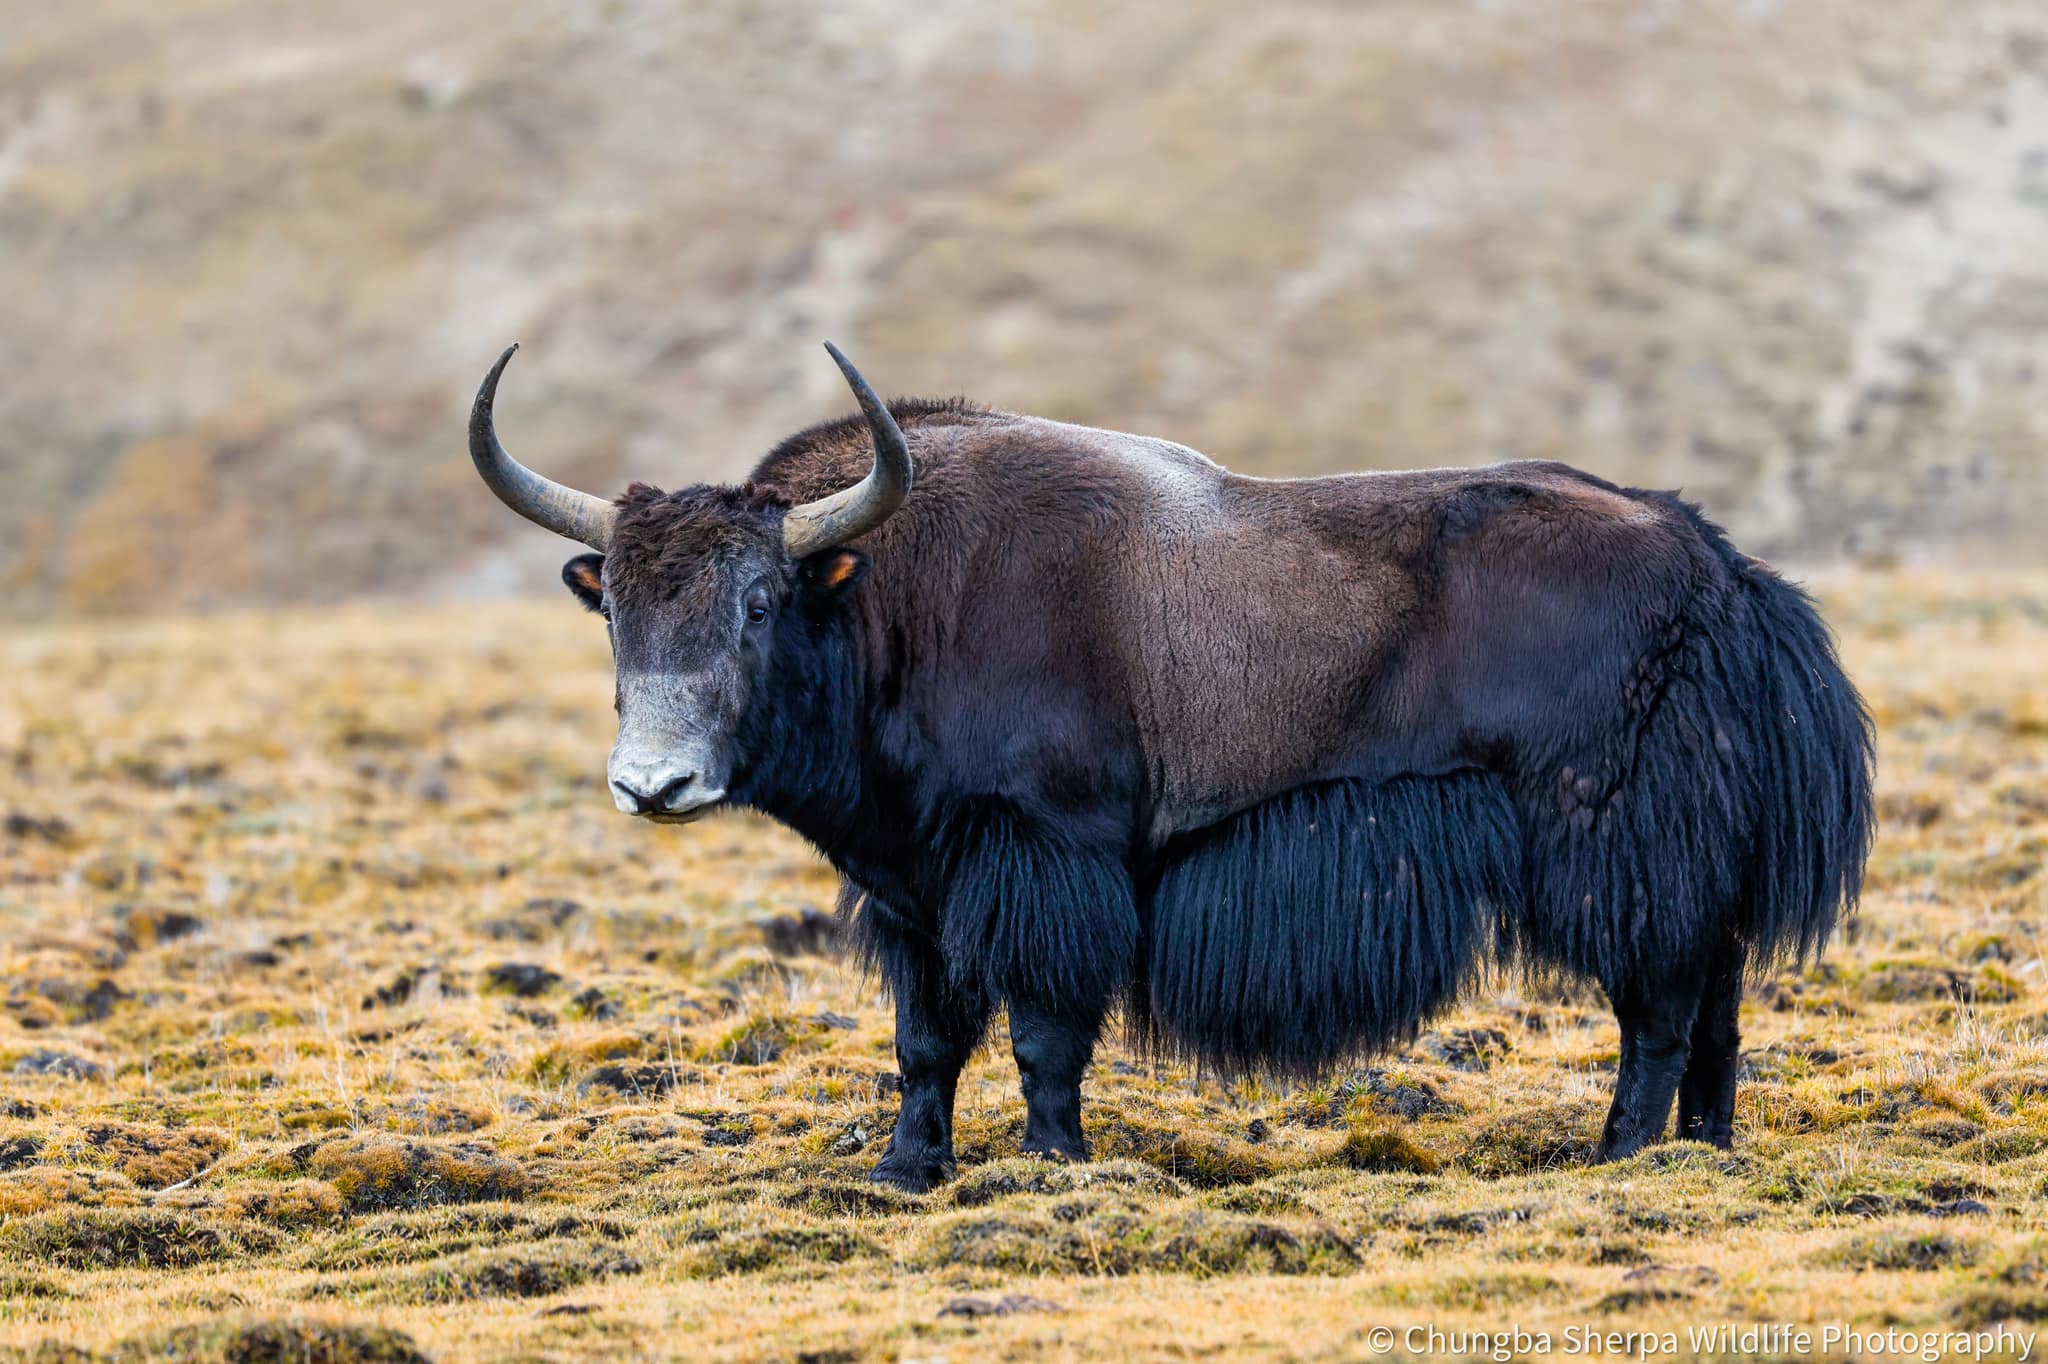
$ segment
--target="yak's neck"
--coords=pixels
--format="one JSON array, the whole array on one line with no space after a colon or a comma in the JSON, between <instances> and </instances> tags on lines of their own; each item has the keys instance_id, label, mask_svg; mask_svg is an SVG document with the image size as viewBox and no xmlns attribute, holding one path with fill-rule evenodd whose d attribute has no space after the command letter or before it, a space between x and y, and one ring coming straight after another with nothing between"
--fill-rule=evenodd
<instances>
[{"instance_id":1,"label":"yak's neck","mask_svg":"<svg viewBox=\"0 0 2048 1364\"><path fill-rule=\"evenodd\" d=\"M867 810L862 750L865 727L862 705L865 691L849 617L843 614L786 634L768 671L771 689L754 703L741 732L741 750L750 756L743 774L733 787L731 802L761 811L798 832L836 861L858 838Z\"/></svg>"}]
</instances>

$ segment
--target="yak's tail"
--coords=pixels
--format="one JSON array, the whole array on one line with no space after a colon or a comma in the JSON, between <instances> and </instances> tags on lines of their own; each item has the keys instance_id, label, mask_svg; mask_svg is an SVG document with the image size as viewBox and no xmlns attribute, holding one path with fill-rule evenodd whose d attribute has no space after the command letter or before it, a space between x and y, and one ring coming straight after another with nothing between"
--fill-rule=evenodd
<instances>
[{"instance_id":1,"label":"yak's tail","mask_svg":"<svg viewBox=\"0 0 2048 1364\"><path fill-rule=\"evenodd\" d=\"M1668 502L1688 517L1725 563L1736 589L1721 599L1712 621L1694 637L1701 648L1700 684L1714 698L1709 719L1726 728L1738 756L1728 771L1745 790L1748 815L1744 859L1734 867L1742 900L1734 925L1748 945L1752 970L1808 959L1824 947L1840 922L1857 907L1874 832L1875 725L1840 663L1833 638L1810 595L1761 562L1739 552L1698 507L1672 497Z\"/></svg>"},{"instance_id":2,"label":"yak's tail","mask_svg":"<svg viewBox=\"0 0 2048 1364\"><path fill-rule=\"evenodd\" d=\"M1346 780L1298 788L1191 836L1176 848L1150 901L1149 948L1131 1018L1139 1040L1197 1056L1237 1073L1266 1069L1301 1076L1411 1039L1424 1019L1453 1000L1485 963L1490 930L1504 908L1520 902L1521 847L1514 807L1496 779L1481 772L1408 777L1376 784Z\"/></svg>"},{"instance_id":3,"label":"yak's tail","mask_svg":"<svg viewBox=\"0 0 2048 1364\"><path fill-rule=\"evenodd\" d=\"M1758 704L1748 711L1747 726L1758 797L1756 838L1744 883L1744 928L1755 965L1806 958L1824 947L1841 918L1858 904L1875 825L1873 793L1874 727L1866 706L1841 667L1832 637L1808 594L1769 569L1730 551L1745 584L1752 624L1745 651Z\"/></svg>"}]
</instances>

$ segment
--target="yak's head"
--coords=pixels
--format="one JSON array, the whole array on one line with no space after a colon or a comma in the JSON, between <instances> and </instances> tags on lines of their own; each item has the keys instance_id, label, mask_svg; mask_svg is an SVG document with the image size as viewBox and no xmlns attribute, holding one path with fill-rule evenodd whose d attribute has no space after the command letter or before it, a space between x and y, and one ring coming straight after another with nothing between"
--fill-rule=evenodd
<instances>
[{"instance_id":1,"label":"yak's head","mask_svg":"<svg viewBox=\"0 0 2048 1364\"><path fill-rule=\"evenodd\" d=\"M470 422L470 448L478 470L499 498L526 518L597 550L565 564L563 578L577 598L606 617L614 649L619 733L608 764L609 787L619 810L673 823L696 818L724 798L738 761L738 732L750 704L764 685L776 632L794 612L813 615L853 588L867 567L866 555L845 546L892 514L910 490L911 464L904 437L886 408L846 358L827 343L865 413L876 451L872 472L852 488L794 507L750 490L701 485L670 494L637 483L616 504L546 480L511 459L495 436L492 411L497 382L515 347L503 353L478 392Z\"/></svg>"}]
</instances>

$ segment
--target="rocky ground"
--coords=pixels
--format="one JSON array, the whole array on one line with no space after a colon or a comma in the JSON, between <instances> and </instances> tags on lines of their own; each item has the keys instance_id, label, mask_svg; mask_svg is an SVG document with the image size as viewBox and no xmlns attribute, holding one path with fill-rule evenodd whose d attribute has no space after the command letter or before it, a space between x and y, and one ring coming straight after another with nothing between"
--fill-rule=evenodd
<instances>
[{"instance_id":1,"label":"rocky ground","mask_svg":"<svg viewBox=\"0 0 2048 1364\"><path fill-rule=\"evenodd\" d=\"M2048 414L2048 15L2010 0L1807 0L1685 5L1664 0L1200 0L1126 8L1075 0L868 0L769 7L737 0L351 0L71 0L10 7L0 58L0 616L287 602L551 582L558 557L478 492L462 452L461 418L483 370L509 340L525 342L500 408L513 451L595 491L738 476L781 435L849 407L818 340L841 341L879 386L1169 436L1261 475L1557 456L1622 481L1689 488L1755 553L1823 560L2023 549L2039 563Z\"/></svg>"},{"instance_id":2,"label":"rocky ground","mask_svg":"<svg viewBox=\"0 0 2048 1364\"><path fill-rule=\"evenodd\" d=\"M1817 968L1758 981L1748 999L1737 1149L1668 1145L1613 1167L1588 1167L1618 1036L1594 992L1503 978L1465 1003L1413 1048L1300 1091L1221 1082L1106 1047L1085 1086L1095 1163L1061 1167L1019 1157L1023 1110L1007 1055L984 1055L962 1084L960 1179L920 1198L867 1183L895 1115L888 1005L835 951L831 875L788 835L737 817L670 831L618 818L596 784L610 729L608 660L600 628L566 600L475 608L384 608L12 629L0 649L0 1349L38 1358L393 1359L685 1357L841 1360L1361 1356L1376 1325L1630 1329L1784 1320L1952 1329L2048 1319L2048 875L2048 581L1867 575L1828 579L1824 597L1882 725L1882 823L1863 917Z\"/></svg>"}]
</instances>

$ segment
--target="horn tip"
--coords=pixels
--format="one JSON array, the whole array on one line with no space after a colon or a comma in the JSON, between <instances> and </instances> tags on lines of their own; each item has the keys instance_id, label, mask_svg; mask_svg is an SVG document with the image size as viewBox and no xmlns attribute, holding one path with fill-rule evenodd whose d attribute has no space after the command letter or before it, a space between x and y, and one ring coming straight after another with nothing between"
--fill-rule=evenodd
<instances>
[{"instance_id":1,"label":"horn tip","mask_svg":"<svg viewBox=\"0 0 2048 1364\"><path fill-rule=\"evenodd\" d=\"M869 405L871 394L863 391L869 389L866 381L843 351L829 339L823 342L825 348L865 410Z\"/></svg>"},{"instance_id":2,"label":"horn tip","mask_svg":"<svg viewBox=\"0 0 2048 1364\"><path fill-rule=\"evenodd\" d=\"M496 387L501 376L513 355L519 347L516 342L504 350L486 374L475 401L474 414L486 417L494 401Z\"/></svg>"}]
</instances>

